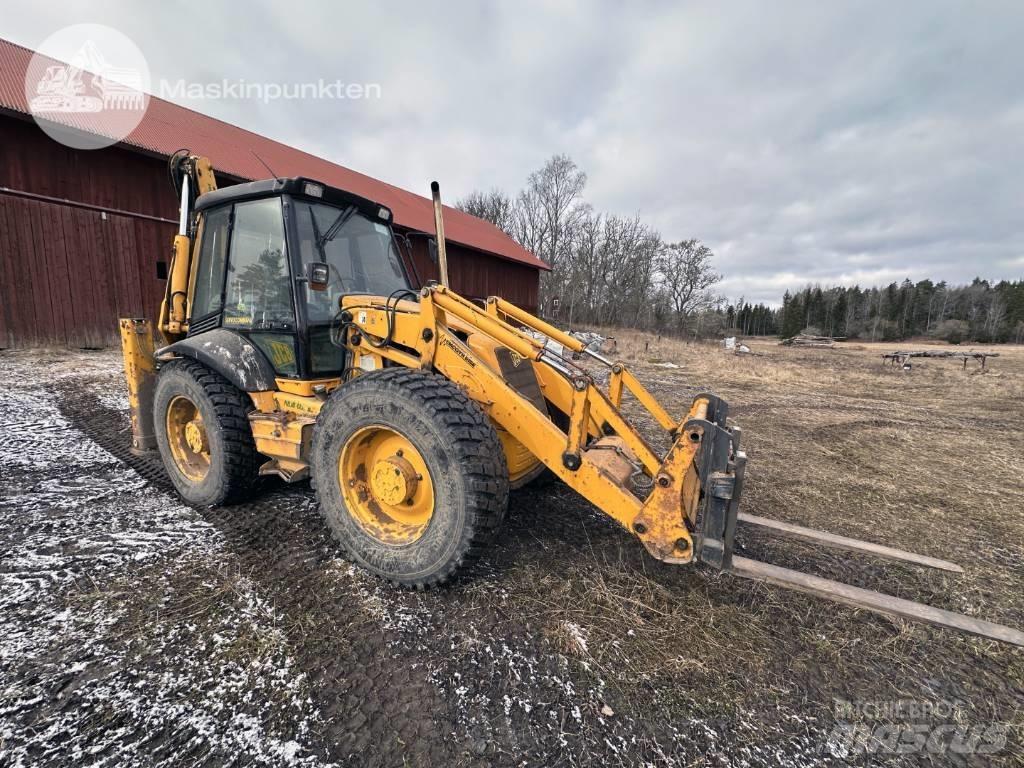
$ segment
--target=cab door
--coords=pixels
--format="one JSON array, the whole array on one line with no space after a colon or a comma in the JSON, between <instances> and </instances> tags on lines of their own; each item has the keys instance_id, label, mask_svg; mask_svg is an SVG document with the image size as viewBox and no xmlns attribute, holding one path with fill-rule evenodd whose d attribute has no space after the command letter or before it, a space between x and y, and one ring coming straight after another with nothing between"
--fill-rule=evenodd
<instances>
[{"instance_id":1,"label":"cab door","mask_svg":"<svg viewBox=\"0 0 1024 768\"><path fill-rule=\"evenodd\" d=\"M296 350L296 317L288 259L281 200L278 196L237 203L208 211L204 216L191 305L190 335L217 327L234 330L246 336L265 354L280 377L299 377Z\"/></svg>"}]
</instances>

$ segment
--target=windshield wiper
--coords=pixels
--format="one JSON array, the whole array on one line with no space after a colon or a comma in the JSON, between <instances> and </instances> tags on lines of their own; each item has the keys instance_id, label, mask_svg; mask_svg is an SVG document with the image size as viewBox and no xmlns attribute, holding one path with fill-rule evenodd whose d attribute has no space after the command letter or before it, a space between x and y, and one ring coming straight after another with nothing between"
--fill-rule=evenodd
<instances>
[{"instance_id":1,"label":"windshield wiper","mask_svg":"<svg viewBox=\"0 0 1024 768\"><path fill-rule=\"evenodd\" d=\"M322 235L318 237L318 250L322 251L325 244L332 241L339 233L341 229L356 212L356 205L351 205L346 209L342 210L332 224ZM316 226L315 221L315 215L313 215L314 227Z\"/></svg>"}]
</instances>

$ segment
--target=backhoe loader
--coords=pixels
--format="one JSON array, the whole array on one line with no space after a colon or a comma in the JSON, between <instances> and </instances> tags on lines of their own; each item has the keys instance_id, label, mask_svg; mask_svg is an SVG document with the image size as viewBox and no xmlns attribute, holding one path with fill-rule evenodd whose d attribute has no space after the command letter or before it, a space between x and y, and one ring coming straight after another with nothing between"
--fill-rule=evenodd
<instances>
[{"instance_id":1,"label":"backhoe loader","mask_svg":"<svg viewBox=\"0 0 1024 768\"><path fill-rule=\"evenodd\" d=\"M571 487L632 535L660 562L693 563L808 592L880 613L912 618L1024 645L1024 632L745 558L732 551L739 523L836 547L958 572L952 563L738 512L746 459L725 401L711 393L698 394L682 418L669 414L625 365L605 358L563 331L498 297L472 302L450 290L439 188L432 184L440 282L419 285L407 250L393 231L389 207L310 178L277 178L218 188L210 160L181 151L169 160L180 208L166 291L155 330L148 319L120 319L135 452L158 453L181 498L196 506L231 504L254 492L262 475L313 483L325 521L351 561L396 584L421 589L446 582L483 554L502 523L510 491L548 472ZM663 456L622 412L626 393L647 410L672 443ZM551 341L572 352L570 357L553 352Z\"/></svg>"}]
</instances>

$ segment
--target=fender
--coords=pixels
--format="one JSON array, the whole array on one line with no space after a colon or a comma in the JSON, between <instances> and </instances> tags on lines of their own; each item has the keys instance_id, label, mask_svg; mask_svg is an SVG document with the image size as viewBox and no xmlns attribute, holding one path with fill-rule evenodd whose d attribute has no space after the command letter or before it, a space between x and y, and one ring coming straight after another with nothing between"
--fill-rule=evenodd
<instances>
[{"instance_id":1,"label":"fender","mask_svg":"<svg viewBox=\"0 0 1024 768\"><path fill-rule=\"evenodd\" d=\"M222 328L217 328L176 342L157 350L156 357L160 359L170 355L192 358L224 377L240 390L246 392L270 391L276 389L274 368L264 354L249 340L237 332Z\"/></svg>"}]
</instances>

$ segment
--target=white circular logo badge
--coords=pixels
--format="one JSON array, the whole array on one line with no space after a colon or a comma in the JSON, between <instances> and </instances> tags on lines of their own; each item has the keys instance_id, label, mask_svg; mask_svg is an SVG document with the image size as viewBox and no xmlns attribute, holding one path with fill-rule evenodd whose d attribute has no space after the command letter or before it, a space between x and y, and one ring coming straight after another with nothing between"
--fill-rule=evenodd
<instances>
[{"instance_id":1,"label":"white circular logo badge","mask_svg":"<svg viewBox=\"0 0 1024 768\"><path fill-rule=\"evenodd\" d=\"M31 59L25 76L25 94L30 111L38 125L54 140L76 149L97 149L113 145L129 136L141 122L149 103L150 75L146 60L135 43L116 29L96 24L77 24L60 29L45 40Z\"/></svg>"}]
</instances>

